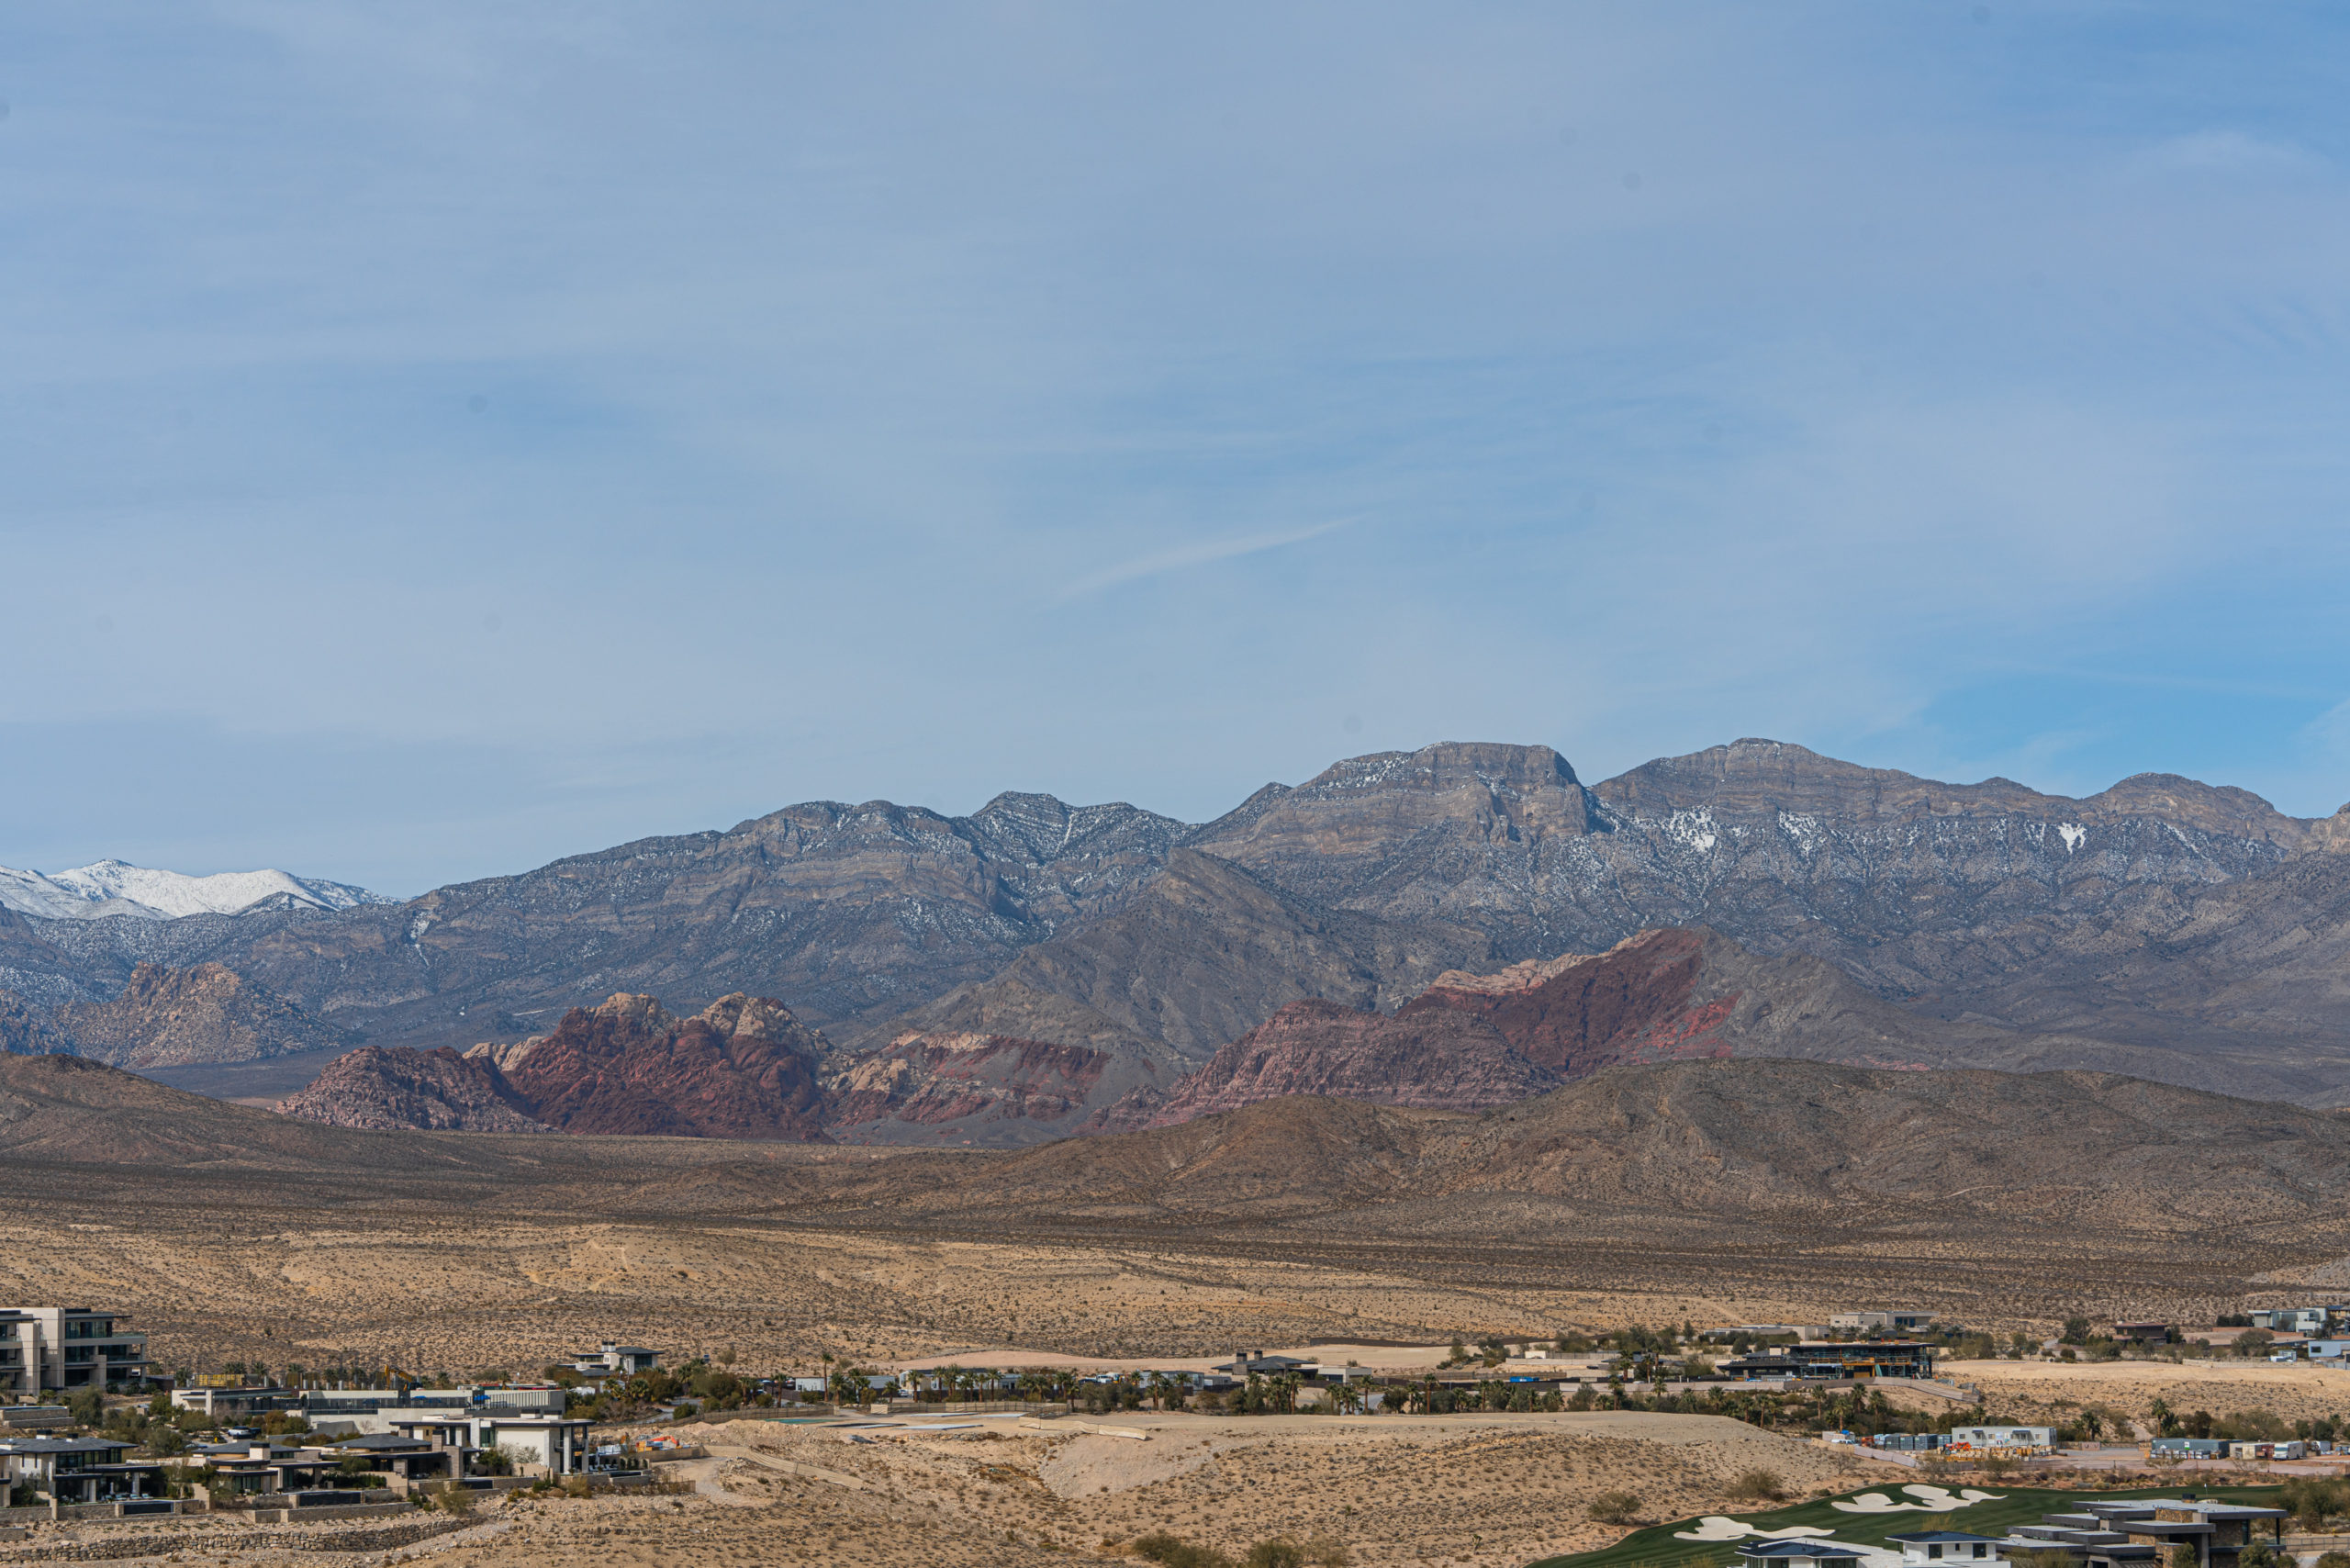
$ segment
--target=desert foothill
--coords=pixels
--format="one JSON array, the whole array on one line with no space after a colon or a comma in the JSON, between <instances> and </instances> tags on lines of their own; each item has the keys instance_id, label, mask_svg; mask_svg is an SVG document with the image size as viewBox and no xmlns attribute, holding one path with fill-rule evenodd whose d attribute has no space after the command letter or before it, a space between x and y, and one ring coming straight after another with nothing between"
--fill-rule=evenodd
<instances>
[{"instance_id":1,"label":"desert foothill","mask_svg":"<svg viewBox=\"0 0 2350 1568\"><path fill-rule=\"evenodd\" d=\"M1158 6L1009 0L819 7L787 0L210 0L171 7L21 0L0 13L0 1563L394 1568L2350 1568L2350 9L1964 0Z\"/></svg>"}]
</instances>

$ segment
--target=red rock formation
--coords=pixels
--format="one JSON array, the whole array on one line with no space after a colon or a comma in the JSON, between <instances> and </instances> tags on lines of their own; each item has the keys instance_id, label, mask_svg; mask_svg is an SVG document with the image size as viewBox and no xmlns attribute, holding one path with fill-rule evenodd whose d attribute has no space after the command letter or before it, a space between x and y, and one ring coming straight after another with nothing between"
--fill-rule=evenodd
<instances>
[{"instance_id":1,"label":"red rock formation","mask_svg":"<svg viewBox=\"0 0 2350 1568\"><path fill-rule=\"evenodd\" d=\"M780 1002L737 994L722 999L691 1020L677 1021L651 997L621 993L594 1009L572 1009L554 1030L514 1060L504 1075L544 1123L564 1130L581 1133L711 1137L778 1141L824 1141L824 1094L814 1079L814 1061L828 1049L821 1036L802 1026Z\"/></svg>"},{"instance_id":2,"label":"red rock formation","mask_svg":"<svg viewBox=\"0 0 2350 1568\"><path fill-rule=\"evenodd\" d=\"M1732 1054L1720 1032L1740 1000L1738 991L1700 998L1694 994L1707 965L1707 931L1680 928L1643 932L1597 957L1569 956L1545 964L1522 965L1495 977L1444 977L1398 1012L1399 1019L1446 1012L1460 1013L1490 1025L1528 1059L1569 1078L1579 1078L1617 1063ZM1516 975L1520 983L1495 985Z\"/></svg>"},{"instance_id":3,"label":"red rock formation","mask_svg":"<svg viewBox=\"0 0 2350 1568\"><path fill-rule=\"evenodd\" d=\"M1142 1125L1162 1099L1172 1071L1149 1058L1001 1035L946 1032L906 1034L826 1073L825 1083L833 1097L832 1129L843 1141L998 1144L1031 1142L1082 1131L1123 1130Z\"/></svg>"},{"instance_id":4,"label":"red rock formation","mask_svg":"<svg viewBox=\"0 0 2350 1568\"><path fill-rule=\"evenodd\" d=\"M1323 1002L1295 1002L1220 1052L1203 1071L1181 1084L1153 1119L1156 1126L1283 1095L1323 1095L1415 1106L1479 1108L1522 1099L1618 1065L1739 1056L1786 1057L1891 1067L1956 1066L1986 1049L1986 1031L1917 1017L1863 991L1832 966L1802 955L1762 959L1709 929L1692 927L1646 931L1601 954L1525 962L1489 976L1449 971L1390 1018Z\"/></svg>"},{"instance_id":5,"label":"red rock formation","mask_svg":"<svg viewBox=\"0 0 2350 1568\"><path fill-rule=\"evenodd\" d=\"M347 1127L501 1132L548 1131L490 1062L445 1047L428 1051L401 1047L363 1047L337 1058L317 1080L274 1107L280 1114Z\"/></svg>"},{"instance_id":6,"label":"red rock formation","mask_svg":"<svg viewBox=\"0 0 2350 1568\"><path fill-rule=\"evenodd\" d=\"M284 1113L342 1126L487 1131L559 1130L579 1133L711 1137L770 1141L822 1141L826 1098L814 1079L813 1062L828 1049L822 1036L800 1025L780 1002L737 994L722 999L694 1018L678 1020L648 996L621 993L593 1009L573 1009L553 1033L514 1045L478 1045L461 1056L451 1048L364 1047L339 1059L314 1084L279 1105Z\"/></svg>"},{"instance_id":7,"label":"red rock formation","mask_svg":"<svg viewBox=\"0 0 2350 1568\"><path fill-rule=\"evenodd\" d=\"M1391 1017L1313 1000L1289 1003L1250 1034L1223 1047L1200 1072L1186 1080L1151 1124L1165 1126L1267 1099L1308 1094L1429 1108L1473 1109L1521 1100L1554 1088L1564 1081L1561 1073L1529 1060L1495 1027L1461 1011L1438 1008Z\"/></svg>"}]
</instances>

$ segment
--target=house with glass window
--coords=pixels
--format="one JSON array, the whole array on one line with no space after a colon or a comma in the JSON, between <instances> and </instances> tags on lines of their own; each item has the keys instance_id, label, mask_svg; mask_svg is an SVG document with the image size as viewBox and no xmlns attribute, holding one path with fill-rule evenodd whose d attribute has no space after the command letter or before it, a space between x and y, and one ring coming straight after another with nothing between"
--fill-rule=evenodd
<instances>
[{"instance_id":1,"label":"house with glass window","mask_svg":"<svg viewBox=\"0 0 2350 1568\"><path fill-rule=\"evenodd\" d=\"M144 1383L148 1374L145 1334L118 1328L120 1314L83 1307L0 1307L0 1394L22 1397L85 1387L103 1389Z\"/></svg>"},{"instance_id":2,"label":"house with glass window","mask_svg":"<svg viewBox=\"0 0 2350 1568\"><path fill-rule=\"evenodd\" d=\"M155 1462L130 1462L123 1459L133 1444L100 1438L42 1438L0 1439L0 1478L12 1496L19 1487L65 1505L162 1497L162 1466Z\"/></svg>"},{"instance_id":3,"label":"house with glass window","mask_svg":"<svg viewBox=\"0 0 2350 1568\"><path fill-rule=\"evenodd\" d=\"M1986 1568L2003 1568L2007 1561L2000 1552L2005 1539L1950 1530L1937 1530L1893 1534L1886 1538L1888 1543L1898 1546L1903 1555L1903 1568L1926 1568L1930 1564L1953 1563L1979 1564Z\"/></svg>"}]
</instances>

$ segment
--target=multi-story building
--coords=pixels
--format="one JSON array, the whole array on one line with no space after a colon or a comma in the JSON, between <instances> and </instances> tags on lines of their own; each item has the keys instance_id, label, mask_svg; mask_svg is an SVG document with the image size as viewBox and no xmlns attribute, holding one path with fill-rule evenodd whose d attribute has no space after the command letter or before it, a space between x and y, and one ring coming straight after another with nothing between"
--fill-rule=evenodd
<instances>
[{"instance_id":1,"label":"multi-story building","mask_svg":"<svg viewBox=\"0 0 2350 1568\"><path fill-rule=\"evenodd\" d=\"M2248 1314L2252 1327L2277 1332L2288 1332L2320 1337L2333 1327L2350 1323L2350 1305L2338 1303L2255 1311Z\"/></svg>"},{"instance_id":2,"label":"multi-story building","mask_svg":"<svg viewBox=\"0 0 2350 1568\"><path fill-rule=\"evenodd\" d=\"M1719 1371L1739 1380L1787 1379L1836 1380L1858 1378L1932 1378L1938 1346L1913 1340L1865 1341L1809 1342L1757 1352L1721 1362Z\"/></svg>"},{"instance_id":3,"label":"multi-story building","mask_svg":"<svg viewBox=\"0 0 2350 1568\"><path fill-rule=\"evenodd\" d=\"M0 1439L0 1484L12 1497L20 1487L66 1505L162 1496L162 1466L157 1462L126 1462L130 1443L100 1438L26 1438Z\"/></svg>"},{"instance_id":4,"label":"multi-story building","mask_svg":"<svg viewBox=\"0 0 2350 1568\"><path fill-rule=\"evenodd\" d=\"M573 1363L575 1372L593 1376L626 1376L653 1370L657 1364L657 1353L650 1349L622 1345L616 1341L602 1341L598 1351L580 1353Z\"/></svg>"},{"instance_id":5,"label":"multi-story building","mask_svg":"<svg viewBox=\"0 0 2350 1568\"><path fill-rule=\"evenodd\" d=\"M118 1314L86 1307L0 1307L0 1393L16 1397L33 1397L44 1393L143 1383L147 1378L146 1335L117 1327Z\"/></svg>"}]
</instances>

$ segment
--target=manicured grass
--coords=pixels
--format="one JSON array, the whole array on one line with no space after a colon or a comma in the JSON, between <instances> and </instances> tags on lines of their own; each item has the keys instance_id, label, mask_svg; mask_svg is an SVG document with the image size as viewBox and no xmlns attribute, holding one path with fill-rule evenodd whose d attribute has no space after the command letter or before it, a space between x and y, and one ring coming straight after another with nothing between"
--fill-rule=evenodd
<instances>
[{"instance_id":1,"label":"manicured grass","mask_svg":"<svg viewBox=\"0 0 2350 1568\"><path fill-rule=\"evenodd\" d=\"M1798 1526L1832 1530L1837 1540L1851 1544L1884 1545L1888 1536L1934 1527L1997 1536L2081 1500L2168 1496L2190 1490L2201 1498L2269 1506L2281 1488L2275 1486L2212 1486L2187 1477L2169 1486L2109 1491L1990 1484L1980 1482L1925 1482L1946 1486L1954 1494L1970 1487L1999 1496L1951 1512L1946 1524L1927 1525L1928 1513L1860 1514L1839 1512L1830 1504L1868 1492L1885 1492L1898 1502L1916 1501L1899 1491L1905 1481L1876 1482L1835 1497L1752 1513L1729 1513L1726 1517L1773 1529ZM1716 1568L1737 1563L1736 1542L1696 1542L1673 1540L1674 1531L1694 1529L1694 1518L1644 1528L1604 1551L1546 1559L1532 1568Z\"/></svg>"}]
</instances>

